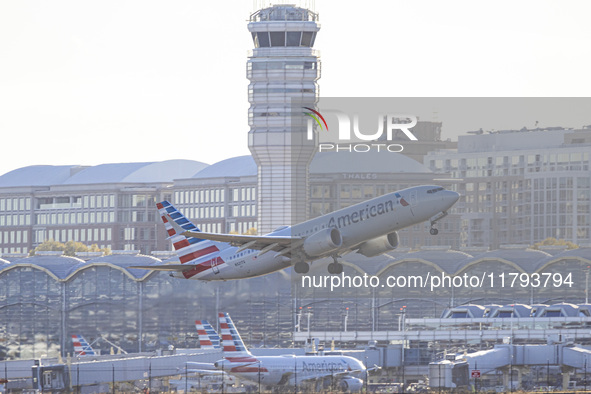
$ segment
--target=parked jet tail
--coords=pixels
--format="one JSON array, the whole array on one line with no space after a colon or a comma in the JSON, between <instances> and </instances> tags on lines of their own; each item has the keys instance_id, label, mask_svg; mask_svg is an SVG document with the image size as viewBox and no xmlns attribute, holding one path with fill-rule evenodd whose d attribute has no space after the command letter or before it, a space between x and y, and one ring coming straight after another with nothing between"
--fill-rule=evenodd
<instances>
[{"instance_id":1,"label":"parked jet tail","mask_svg":"<svg viewBox=\"0 0 591 394\"><path fill-rule=\"evenodd\" d=\"M82 356L93 356L97 355L97 354L85 339L80 335L71 335L72 340L74 348L75 356L79 357Z\"/></svg>"},{"instance_id":2,"label":"parked jet tail","mask_svg":"<svg viewBox=\"0 0 591 394\"><path fill-rule=\"evenodd\" d=\"M221 312L223 313L219 313L220 330L222 341L222 346L225 358L233 357L250 356L252 355L246 348L229 314Z\"/></svg>"},{"instance_id":3,"label":"parked jet tail","mask_svg":"<svg viewBox=\"0 0 591 394\"><path fill-rule=\"evenodd\" d=\"M215 330L207 320L196 320L195 322L200 344L201 349L221 349L220 337Z\"/></svg>"}]
</instances>

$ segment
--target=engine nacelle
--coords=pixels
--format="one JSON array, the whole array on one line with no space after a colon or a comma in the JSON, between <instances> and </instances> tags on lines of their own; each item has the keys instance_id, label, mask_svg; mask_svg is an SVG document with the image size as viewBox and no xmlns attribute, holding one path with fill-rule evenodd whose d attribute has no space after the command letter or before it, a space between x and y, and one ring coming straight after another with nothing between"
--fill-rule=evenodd
<instances>
[{"instance_id":1,"label":"engine nacelle","mask_svg":"<svg viewBox=\"0 0 591 394\"><path fill-rule=\"evenodd\" d=\"M359 253L367 257L373 257L381 254L395 249L399 245L399 240L397 232L393 232L388 234L369 240L360 245L358 252Z\"/></svg>"},{"instance_id":2,"label":"engine nacelle","mask_svg":"<svg viewBox=\"0 0 591 394\"><path fill-rule=\"evenodd\" d=\"M342 379L339 383L339 388L344 391L347 392L359 392L362 390L363 386L363 382L361 379L352 377Z\"/></svg>"},{"instance_id":3,"label":"engine nacelle","mask_svg":"<svg viewBox=\"0 0 591 394\"><path fill-rule=\"evenodd\" d=\"M308 237L303 244L303 248L306 254L311 257L317 257L331 252L339 248L342 244L342 237L340 231L336 228L333 227L324 229Z\"/></svg>"}]
</instances>

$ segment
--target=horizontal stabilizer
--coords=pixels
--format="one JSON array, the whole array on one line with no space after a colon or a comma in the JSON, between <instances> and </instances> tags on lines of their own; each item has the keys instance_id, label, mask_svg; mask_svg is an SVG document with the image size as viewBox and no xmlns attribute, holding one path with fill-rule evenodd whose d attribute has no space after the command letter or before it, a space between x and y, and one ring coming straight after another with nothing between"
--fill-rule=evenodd
<instances>
[{"instance_id":1,"label":"horizontal stabilizer","mask_svg":"<svg viewBox=\"0 0 591 394\"><path fill-rule=\"evenodd\" d=\"M162 265L155 265L137 266L133 266L127 267L133 269L142 269L158 271L183 271L192 269L195 266L191 264L166 264Z\"/></svg>"},{"instance_id":2,"label":"horizontal stabilizer","mask_svg":"<svg viewBox=\"0 0 591 394\"><path fill-rule=\"evenodd\" d=\"M217 371L216 367L215 367L214 363L193 362L187 362L186 364L186 368L189 369L196 369L207 371Z\"/></svg>"}]
</instances>

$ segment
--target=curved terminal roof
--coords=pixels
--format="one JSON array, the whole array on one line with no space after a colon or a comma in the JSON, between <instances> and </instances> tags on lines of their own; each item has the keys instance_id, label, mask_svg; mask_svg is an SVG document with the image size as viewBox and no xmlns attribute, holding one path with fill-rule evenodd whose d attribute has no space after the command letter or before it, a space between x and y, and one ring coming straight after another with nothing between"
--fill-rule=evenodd
<instances>
[{"instance_id":1,"label":"curved terminal roof","mask_svg":"<svg viewBox=\"0 0 591 394\"><path fill-rule=\"evenodd\" d=\"M453 250L448 247L442 246L425 247L418 251L410 251L404 248L399 248L378 256L367 258L357 253L351 253L344 256L343 261L348 265L357 267L364 272L374 275L380 275L390 268L402 263L416 261L437 267L443 272L450 275L462 272L472 265L491 261L508 262L514 265L526 273L533 273L543 269L546 265L571 259L580 259L588 262L591 266L591 248L582 248L565 251L557 255L552 256L545 252L531 249L516 245L507 245L500 249L479 253L471 254L461 251Z\"/></svg>"},{"instance_id":2,"label":"curved terminal roof","mask_svg":"<svg viewBox=\"0 0 591 394\"><path fill-rule=\"evenodd\" d=\"M171 182L175 179L188 178L208 165L206 163L190 160L169 160L160 162L132 163L119 163L103 164L91 167L75 166L49 166L41 165L20 168L0 176L0 187L48 186L63 185L95 184L110 183L142 183Z\"/></svg>"},{"instance_id":3,"label":"curved terminal roof","mask_svg":"<svg viewBox=\"0 0 591 394\"><path fill-rule=\"evenodd\" d=\"M372 154L352 152L327 152L317 153L310 164L310 173L345 173L349 172L354 173L420 173L429 174L433 172L417 161L402 154L394 153L384 151L382 152L372 152Z\"/></svg>"},{"instance_id":4,"label":"curved terminal roof","mask_svg":"<svg viewBox=\"0 0 591 394\"><path fill-rule=\"evenodd\" d=\"M483 261L507 261L513 263L523 271L532 273L542 266L543 262L552 255L545 252L528 248L524 246L519 246L506 246L496 250L486 252L478 255L470 261L468 261L459 268L460 270L469 265Z\"/></svg>"},{"instance_id":5,"label":"curved terminal roof","mask_svg":"<svg viewBox=\"0 0 591 394\"><path fill-rule=\"evenodd\" d=\"M37 186L47 186L61 184L69 178L78 170L82 169L83 167L72 165L57 166L45 165L35 165L16 169L0 176L0 187L14 187Z\"/></svg>"},{"instance_id":6,"label":"curved terminal roof","mask_svg":"<svg viewBox=\"0 0 591 394\"><path fill-rule=\"evenodd\" d=\"M143 265L160 264L162 263L160 259L152 256L142 255L138 253L131 253L119 254L116 252L110 255L103 256L89 260L86 264L97 264L101 263L114 265L120 267L130 276L136 279L142 279L153 272L149 270L137 269L128 269L129 266Z\"/></svg>"},{"instance_id":7,"label":"curved terminal roof","mask_svg":"<svg viewBox=\"0 0 591 394\"><path fill-rule=\"evenodd\" d=\"M77 269L86 264L83 260L73 257L67 256L45 255L36 255L16 260L8 266L4 266L1 268L8 268L13 269L23 265L29 265L42 270L53 276L59 280L64 280L73 272Z\"/></svg>"},{"instance_id":8,"label":"curved terminal roof","mask_svg":"<svg viewBox=\"0 0 591 394\"><path fill-rule=\"evenodd\" d=\"M397 258L395 264L412 261L425 261L433 264L440 268L441 271L451 274L455 273L463 267L469 261L473 258L470 254L448 248L440 247L432 247L417 251L403 254Z\"/></svg>"},{"instance_id":9,"label":"curved terminal roof","mask_svg":"<svg viewBox=\"0 0 591 394\"><path fill-rule=\"evenodd\" d=\"M591 266L591 248L587 247L580 247L580 248L568 250L563 251L557 254L552 255L546 258L540 262L539 266L542 267L547 264L551 263L555 261L574 259L578 259L587 261Z\"/></svg>"},{"instance_id":10,"label":"curved terminal roof","mask_svg":"<svg viewBox=\"0 0 591 394\"><path fill-rule=\"evenodd\" d=\"M382 275L389 268L403 263L416 261L437 267L446 274L451 275L460 273L473 264L477 264L497 261L502 262L508 261L518 266L526 273L533 273L546 268L548 264L560 263L570 260L575 256L584 260L579 264L587 265L586 260L591 261L591 248L582 248L563 252L561 256L549 256L545 253L529 249L516 250L512 249L503 249L491 251L474 257L466 253L440 247L430 247L423 250L409 252L406 248L402 248L371 258L367 258L356 253L346 254L342 259L343 264L355 270L372 275ZM178 263L178 257L174 256L159 258L152 256L142 255L137 252L114 251L114 254L92 258L86 262L80 258L47 254L15 259L9 262L0 258L0 273L6 270L16 269L20 266L29 265L45 271L58 280L65 280L75 274L77 270L89 268L93 263L100 264L108 264L118 267L134 280L144 280L150 276L151 271L131 269L127 267L134 265L142 265ZM312 265L311 269L316 270L323 276L326 272L324 263L319 262ZM327 263L332 259L322 259Z\"/></svg>"},{"instance_id":11,"label":"curved terminal roof","mask_svg":"<svg viewBox=\"0 0 591 394\"><path fill-rule=\"evenodd\" d=\"M6 262L0 259L0 274L4 270L16 269L20 266L30 266L46 272L57 280L65 280L74 275L79 271L92 267L94 265L108 264L119 268L131 278L137 280L142 280L154 272L140 269L129 269L128 266L141 265L162 264L161 260L156 257L130 253L124 254L114 254L95 258L86 262L85 261L75 257L55 255L37 255L25 258L18 259L11 263Z\"/></svg>"},{"instance_id":12,"label":"curved terminal roof","mask_svg":"<svg viewBox=\"0 0 591 394\"><path fill-rule=\"evenodd\" d=\"M87 168L66 180L63 184L91 184L114 183L139 183L170 182L175 179L187 178L196 172L206 167L208 165L201 162L189 160L169 160L160 162L134 163L121 163L103 164Z\"/></svg>"},{"instance_id":13,"label":"curved terminal roof","mask_svg":"<svg viewBox=\"0 0 591 394\"><path fill-rule=\"evenodd\" d=\"M252 156L248 155L226 159L206 167L190 177L195 178L206 178L229 177L256 176L258 173L258 169L255 161Z\"/></svg>"}]
</instances>

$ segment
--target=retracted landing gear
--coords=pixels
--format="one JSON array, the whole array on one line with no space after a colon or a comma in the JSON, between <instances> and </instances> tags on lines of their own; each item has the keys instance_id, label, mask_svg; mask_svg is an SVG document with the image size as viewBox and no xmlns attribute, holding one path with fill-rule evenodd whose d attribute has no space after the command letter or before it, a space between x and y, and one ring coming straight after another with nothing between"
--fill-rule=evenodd
<instances>
[{"instance_id":1,"label":"retracted landing gear","mask_svg":"<svg viewBox=\"0 0 591 394\"><path fill-rule=\"evenodd\" d=\"M328 265L328 272L331 274L341 274L343 271L343 265L337 261L337 256L333 256L333 258L334 262Z\"/></svg>"},{"instance_id":2,"label":"retracted landing gear","mask_svg":"<svg viewBox=\"0 0 591 394\"><path fill-rule=\"evenodd\" d=\"M295 272L299 274L304 274L309 272L310 267L308 263L300 261L295 264L294 267Z\"/></svg>"},{"instance_id":3,"label":"retracted landing gear","mask_svg":"<svg viewBox=\"0 0 591 394\"><path fill-rule=\"evenodd\" d=\"M438 229L433 226L437 223L437 222L443 218L448 215L447 211L443 211L434 216L430 218L430 226L431 224L430 233L432 235L437 235L438 233Z\"/></svg>"}]
</instances>

